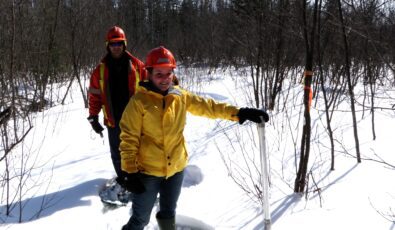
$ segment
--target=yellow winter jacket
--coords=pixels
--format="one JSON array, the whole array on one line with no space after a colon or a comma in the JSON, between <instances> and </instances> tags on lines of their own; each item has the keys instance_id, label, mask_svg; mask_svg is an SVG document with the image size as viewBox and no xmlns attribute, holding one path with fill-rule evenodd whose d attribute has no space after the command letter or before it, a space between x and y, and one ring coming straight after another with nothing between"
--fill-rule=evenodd
<instances>
[{"instance_id":1,"label":"yellow winter jacket","mask_svg":"<svg viewBox=\"0 0 395 230\"><path fill-rule=\"evenodd\" d=\"M186 121L186 113L189 112L195 115L211 118L217 118L238 121L237 113L239 109L228 104L215 102L214 100L202 98L176 86L172 86L169 90L168 94L164 96L158 93L148 90L144 87L139 87L137 92L131 99L125 109L120 123L121 133L120 138L121 166L123 171L130 173L134 173L139 171L145 174L161 177L170 177L176 173L181 171L186 167L188 159L188 155L185 144L183 133Z\"/></svg>"}]
</instances>

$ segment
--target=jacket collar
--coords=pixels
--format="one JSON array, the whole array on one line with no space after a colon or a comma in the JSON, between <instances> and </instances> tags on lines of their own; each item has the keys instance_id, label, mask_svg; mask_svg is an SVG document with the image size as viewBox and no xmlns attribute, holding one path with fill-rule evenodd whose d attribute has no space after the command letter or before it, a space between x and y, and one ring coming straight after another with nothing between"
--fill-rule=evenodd
<instances>
[{"instance_id":1,"label":"jacket collar","mask_svg":"<svg viewBox=\"0 0 395 230\"><path fill-rule=\"evenodd\" d=\"M167 92L163 93L156 88L150 81L145 81L139 83L140 86L145 89L146 92L152 94L164 97L168 95L174 95L181 96L181 91L178 86L172 85L171 85Z\"/></svg>"}]
</instances>

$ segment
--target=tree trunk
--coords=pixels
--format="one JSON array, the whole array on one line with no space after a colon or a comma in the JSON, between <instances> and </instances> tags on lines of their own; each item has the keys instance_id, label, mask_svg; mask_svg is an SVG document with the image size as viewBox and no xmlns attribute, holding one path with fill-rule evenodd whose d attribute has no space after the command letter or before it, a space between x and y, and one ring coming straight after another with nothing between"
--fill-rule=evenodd
<instances>
[{"instance_id":1,"label":"tree trunk","mask_svg":"<svg viewBox=\"0 0 395 230\"><path fill-rule=\"evenodd\" d=\"M306 50L306 60L304 78L304 123L301 142L301 148L299 166L295 182L294 188L294 192L299 193L303 193L305 189L306 185L306 180L308 163L309 159L310 149L311 123L310 108L311 104L312 88L311 90L313 71L312 73L313 65L314 43L318 9L318 0L315 0L315 5L314 9L312 25L309 37L308 31L307 18L306 11L307 5L306 1L303 1L303 14L304 34Z\"/></svg>"},{"instance_id":2,"label":"tree trunk","mask_svg":"<svg viewBox=\"0 0 395 230\"><path fill-rule=\"evenodd\" d=\"M360 149L359 142L357 125L355 107L355 98L353 90L353 87L351 79L349 53L348 41L346 32L345 25L343 18L343 14L340 0L338 0L338 5L339 17L341 24L342 33L344 46L345 64L346 76L348 88L348 92L350 97L351 107L353 126L354 137L356 150L357 162L361 163Z\"/></svg>"}]
</instances>

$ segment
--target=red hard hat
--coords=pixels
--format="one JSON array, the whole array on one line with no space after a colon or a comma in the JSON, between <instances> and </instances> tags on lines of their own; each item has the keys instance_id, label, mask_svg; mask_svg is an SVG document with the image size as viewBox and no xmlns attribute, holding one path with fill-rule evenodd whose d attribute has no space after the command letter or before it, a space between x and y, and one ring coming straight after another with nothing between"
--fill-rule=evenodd
<instances>
[{"instance_id":1,"label":"red hard hat","mask_svg":"<svg viewBox=\"0 0 395 230\"><path fill-rule=\"evenodd\" d=\"M162 67L167 67L176 68L176 61L172 53L167 49L162 46L155 48L150 51L147 56L146 59L145 67L147 68Z\"/></svg>"},{"instance_id":2,"label":"red hard hat","mask_svg":"<svg viewBox=\"0 0 395 230\"><path fill-rule=\"evenodd\" d=\"M107 43L122 41L124 41L126 46L126 37L124 32L121 28L117 26L113 26L112 29L111 27L107 33L106 40Z\"/></svg>"}]
</instances>

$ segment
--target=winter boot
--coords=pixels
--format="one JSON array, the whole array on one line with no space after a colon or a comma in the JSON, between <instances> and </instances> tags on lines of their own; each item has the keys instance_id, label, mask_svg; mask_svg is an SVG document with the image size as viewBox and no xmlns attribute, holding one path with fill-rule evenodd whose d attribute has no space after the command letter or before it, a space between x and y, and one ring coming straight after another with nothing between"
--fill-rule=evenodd
<instances>
[{"instance_id":1,"label":"winter boot","mask_svg":"<svg viewBox=\"0 0 395 230\"><path fill-rule=\"evenodd\" d=\"M175 217L168 219L164 219L158 218L158 215L156 218L158 223L159 229L162 230L176 230L175 219Z\"/></svg>"}]
</instances>

